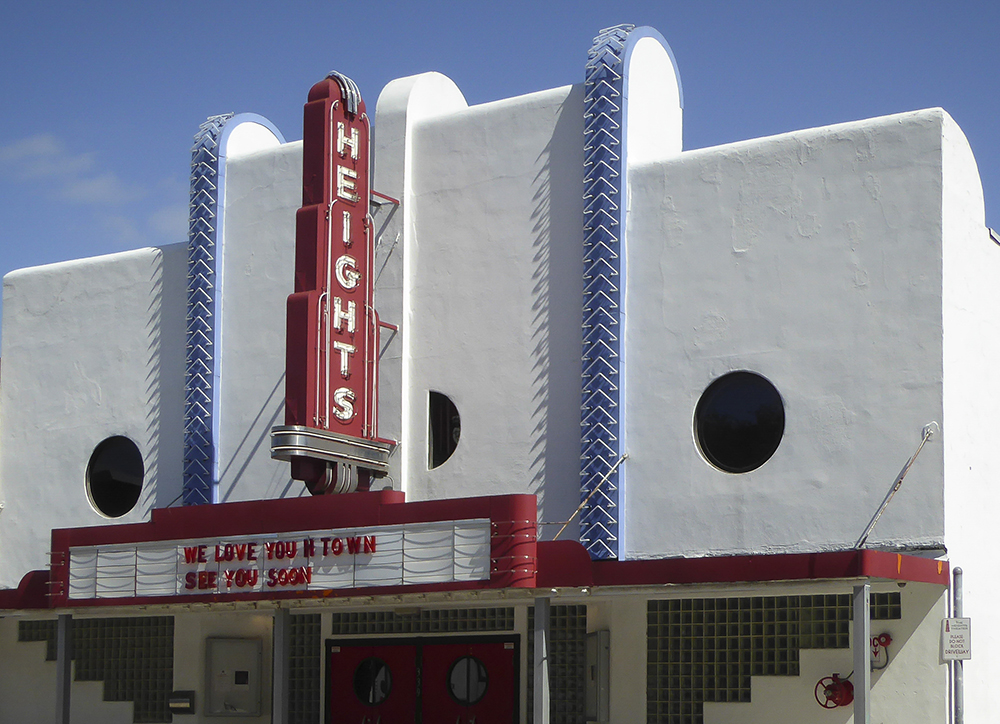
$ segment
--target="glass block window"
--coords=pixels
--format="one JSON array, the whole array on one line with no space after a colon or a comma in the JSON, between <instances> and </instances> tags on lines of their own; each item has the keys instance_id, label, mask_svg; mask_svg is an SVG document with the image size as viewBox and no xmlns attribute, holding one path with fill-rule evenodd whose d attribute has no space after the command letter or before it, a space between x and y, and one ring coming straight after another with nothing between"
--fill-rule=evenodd
<instances>
[{"instance_id":1,"label":"glass block window","mask_svg":"<svg viewBox=\"0 0 1000 724\"><path fill-rule=\"evenodd\" d=\"M750 702L750 676L799 676L799 651L804 648L850 648L849 626L852 616L851 596L847 594L824 595L734 598L661 600L648 602L647 636L647 722L659 724L702 724L704 702ZM900 593L872 594L872 617L875 621L901 618Z\"/></svg>"},{"instance_id":2,"label":"glass block window","mask_svg":"<svg viewBox=\"0 0 1000 724\"><path fill-rule=\"evenodd\" d=\"M74 619L72 628L75 681L104 681L104 701L133 701L133 722L171 722L167 699L173 687L173 654L174 624L173 617L143 617L139 618ZM46 660L56 660L56 621L19 621L19 641L47 641Z\"/></svg>"},{"instance_id":3,"label":"glass block window","mask_svg":"<svg viewBox=\"0 0 1000 724\"><path fill-rule=\"evenodd\" d=\"M514 627L514 613L512 607L498 608L466 609L437 609L421 610L412 614L401 614L391 611L333 613L332 632L333 636L353 635L450 633L493 631L511 631Z\"/></svg>"},{"instance_id":4,"label":"glass block window","mask_svg":"<svg viewBox=\"0 0 1000 724\"><path fill-rule=\"evenodd\" d=\"M36 642L43 641L47 643L45 661L56 661L57 620L21 620L18 627L18 642Z\"/></svg>"},{"instance_id":5,"label":"glass block window","mask_svg":"<svg viewBox=\"0 0 1000 724\"><path fill-rule=\"evenodd\" d=\"M871 596L871 620L899 620L901 617L901 598L899 592L891 592L889 593L873 593Z\"/></svg>"},{"instance_id":6,"label":"glass block window","mask_svg":"<svg viewBox=\"0 0 1000 724\"><path fill-rule=\"evenodd\" d=\"M550 606L549 651L550 724L585 724L587 606ZM527 723L533 724L534 666L534 608L530 607L528 617L527 662Z\"/></svg>"},{"instance_id":7,"label":"glass block window","mask_svg":"<svg viewBox=\"0 0 1000 724\"><path fill-rule=\"evenodd\" d=\"M321 614L291 615L289 702L289 721L293 724L313 724L321 720L320 712L321 662L322 653L321 636Z\"/></svg>"}]
</instances>

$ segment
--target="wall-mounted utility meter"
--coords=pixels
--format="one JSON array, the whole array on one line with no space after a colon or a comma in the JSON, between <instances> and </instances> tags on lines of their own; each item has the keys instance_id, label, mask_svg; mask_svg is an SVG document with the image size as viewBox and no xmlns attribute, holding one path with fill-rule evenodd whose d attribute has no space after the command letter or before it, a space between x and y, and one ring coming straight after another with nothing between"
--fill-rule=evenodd
<instances>
[{"instance_id":1,"label":"wall-mounted utility meter","mask_svg":"<svg viewBox=\"0 0 1000 724\"><path fill-rule=\"evenodd\" d=\"M255 716L261 713L261 693L262 641L258 638L228 638L215 637L206 639L206 695L205 716Z\"/></svg>"}]
</instances>

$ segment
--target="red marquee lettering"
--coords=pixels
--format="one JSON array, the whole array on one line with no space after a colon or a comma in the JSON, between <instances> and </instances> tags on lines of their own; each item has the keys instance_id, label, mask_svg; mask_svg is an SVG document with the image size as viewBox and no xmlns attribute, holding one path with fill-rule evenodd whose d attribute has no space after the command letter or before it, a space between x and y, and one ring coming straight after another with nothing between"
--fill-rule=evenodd
<instances>
[{"instance_id":1,"label":"red marquee lettering","mask_svg":"<svg viewBox=\"0 0 1000 724\"><path fill-rule=\"evenodd\" d=\"M195 572L188 572L185 576L185 586L184 586L186 590L191 590L195 588L197 584L197 576Z\"/></svg>"},{"instance_id":2,"label":"red marquee lettering","mask_svg":"<svg viewBox=\"0 0 1000 724\"><path fill-rule=\"evenodd\" d=\"M303 556L307 557L311 557L315 556L315 543L314 539L310 538L303 539Z\"/></svg>"},{"instance_id":3,"label":"red marquee lettering","mask_svg":"<svg viewBox=\"0 0 1000 724\"><path fill-rule=\"evenodd\" d=\"M277 569L269 569L267 573L268 580L266 585L271 588L300 585L305 584L310 584L312 579L312 566L304 566L302 567L296 567ZM254 577L252 586L256 584L256 571L254 571Z\"/></svg>"},{"instance_id":4,"label":"red marquee lettering","mask_svg":"<svg viewBox=\"0 0 1000 724\"><path fill-rule=\"evenodd\" d=\"M247 543L247 559L251 561L257 561L257 543Z\"/></svg>"},{"instance_id":5,"label":"red marquee lettering","mask_svg":"<svg viewBox=\"0 0 1000 724\"><path fill-rule=\"evenodd\" d=\"M373 534L372 536L365 536L364 541L364 554L374 554L376 551L376 538Z\"/></svg>"},{"instance_id":6,"label":"red marquee lettering","mask_svg":"<svg viewBox=\"0 0 1000 724\"><path fill-rule=\"evenodd\" d=\"M255 587L259 579L259 572L255 569L240 568L231 570L224 571L224 576L227 588L235 587L238 588Z\"/></svg>"},{"instance_id":7,"label":"red marquee lettering","mask_svg":"<svg viewBox=\"0 0 1000 724\"><path fill-rule=\"evenodd\" d=\"M344 546L343 542L341 538L334 538L331 544L331 548L333 555L338 556L343 553Z\"/></svg>"},{"instance_id":8,"label":"red marquee lettering","mask_svg":"<svg viewBox=\"0 0 1000 724\"><path fill-rule=\"evenodd\" d=\"M361 548L361 536L355 536L346 538L347 542L348 552L351 554L357 554Z\"/></svg>"}]
</instances>

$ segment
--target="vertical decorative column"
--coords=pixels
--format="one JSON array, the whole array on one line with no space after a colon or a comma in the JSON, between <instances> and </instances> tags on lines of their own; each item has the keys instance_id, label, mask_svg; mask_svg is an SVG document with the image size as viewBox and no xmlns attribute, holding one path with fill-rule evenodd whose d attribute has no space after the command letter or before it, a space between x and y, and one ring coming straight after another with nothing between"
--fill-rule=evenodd
<instances>
[{"instance_id":1,"label":"vertical decorative column","mask_svg":"<svg viewBox=\"0 0 1000 724\"><path fill-rule=\"evenodd\" d=\"M183 479L183 505L213 503L215 459L215 408L216 349L218 252L219 180L219 145L224 126L234 115L230 113L210 117L200 126L192 151L189 221L184 422Z\"/></svg>"},{"instance_id":2,"label":"vertical decorative column","mask_svg":"<svg viewBox=\"0 0 1000 724\"><path fill-rule=\"evenodd\" d=\"M72 642L73 620L71 614L60 614L57 619L56 664L56 724L69 724L71 709L72 664L73 655Z\"/></svg>"},{"instance_id":3,"label":"vertical decorative column","mask_svg":"<svg viewBox=\"0 0 1000 724\"><path fill-rule=\"evenodd\" d=\"M623 66L626 39L635 26L621 25L601 31L590 50L586 67L584 134L584 260L581 496L588 501L581 515L581 541L594 559L613 559L619 556L619 473L616 465L622 453L621 416L621 337L623 302L624 163Z\"/></svg>"},{"instance_id":4,"label":"vertical decorative column","mask_svg":"<svg viewBox=\"0 0 1000 724\"><path fill-rule=\"evenodd\" d=\"M853 608L852 649L854 680L854 692L853 711L855 724L870 724L871 696L871 631L870 626L871 614L870 605L871 589L869 580L853 587Z\"/></svg>"},{"instance_id":5,"label":"vertical decorative column","mask_svg":"<svg viewBox=\"0 0 1000 724\"><path fill-rule=\"evenodd\" d=\"M199 128L192 151L189 212L183 465L183 505L195 505L217 502L219 478L220 387L223 367L220 353L222 333L225 190L227 155L232 149L233 132L240 128L246 131L236 146L244 153L284 143L283 135L266 118L252 113L228 113L209 117Z\"/></svg>"},{"instance_id":6,"label":"vertical decorative column","mask_svg":"<svg viewBox=\"0 0 1000 724\"><path fill-rule=\"evenodd\" d=\"M289 609L278 606L273 612L272 643L272 724L290 724L290 704L291 646L291 615Z\"/></svg>"},{"instance_id":7,"label":"vertical decorative column","mask_svg":"<svg viewBox=\"0 0 1000 724\"><path fill-rule=\"evenodd\" d=\"M546 597L535 598L534 605L534 659L532 663L533 673L533 724L549 724L551 703L549 659L550 629L550 599Z\"/></svg>"}]
</instances>

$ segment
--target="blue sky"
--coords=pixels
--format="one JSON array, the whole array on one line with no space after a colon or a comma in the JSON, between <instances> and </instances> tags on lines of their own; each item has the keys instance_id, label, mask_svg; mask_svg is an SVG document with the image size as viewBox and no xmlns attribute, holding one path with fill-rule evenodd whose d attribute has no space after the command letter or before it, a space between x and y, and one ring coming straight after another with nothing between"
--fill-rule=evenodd
<instances>
[{"instance_id":1,"label":"blue sky","mask_svg":"<svg viewBox=\"0 0 1000 724\"><path fill-rule=\"evenodd\" d=\"M623 22L654 26L668 39L678 63L685 94L684 147L696 148L799 129L934 106L944 107L962 126L977 157L986 195L987 225L1000 228L1000 84L996 58L1000 13L999 2L718 2L472 2L401 3L369 2L102 2L48 2L11 4L4 10L0 41L0 229L0 271L140 247L185 241L190 150L193 135L207 116L231 111L259 113L272 121L290 141L301 138L301 108L310 85L334 68L354 78L371 108L384 84L394 78L436 69L454 79L472 104L582 81L588 47L599 29Z\"/></svg>"}]
</instances>

